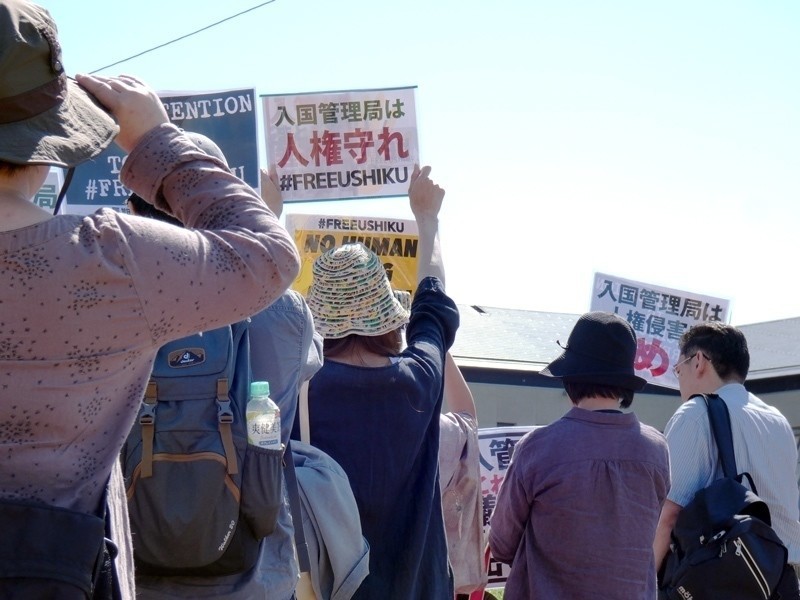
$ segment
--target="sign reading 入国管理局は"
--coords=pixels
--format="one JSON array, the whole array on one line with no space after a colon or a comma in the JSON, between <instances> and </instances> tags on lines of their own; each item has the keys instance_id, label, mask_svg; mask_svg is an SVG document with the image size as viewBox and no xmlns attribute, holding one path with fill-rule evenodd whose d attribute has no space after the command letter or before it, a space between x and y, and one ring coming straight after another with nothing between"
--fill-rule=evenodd
<instances>
[{"instance_id":1,"label":"sign reading \u5165\u56fd\u7ba1\u7406\u5c40\u306f","mask_svg":"<svg viewBox=\"0 0 800 600\"><path fill-rule=\"evenodd\" d=\"M262 96L269 170L277 175L284 202L407 195L409 180L414 164L418 162L418 145L414 96L415 87L388 89L342 91Z\"/></svg>"},{"instance_id":2,"label":"sign reading \u5165\u56fd\u7ba1\u7406\u5c40\u306f","mask_svg":"<svg viewBox=\"0 0 800 600\"><path fill-rule=\"evenodd\" d=\"M682 334L695 324L710 321L729 322L729 300L709 296L626 279L596 272L594 280L591 305L591 311L605 311L618 314L630 323L637 337L637 353L635 361L636 374L651 383L677 389L678 382L672 368L678 362L679 350L678 343Z\"/></svg>"}]
</instances>

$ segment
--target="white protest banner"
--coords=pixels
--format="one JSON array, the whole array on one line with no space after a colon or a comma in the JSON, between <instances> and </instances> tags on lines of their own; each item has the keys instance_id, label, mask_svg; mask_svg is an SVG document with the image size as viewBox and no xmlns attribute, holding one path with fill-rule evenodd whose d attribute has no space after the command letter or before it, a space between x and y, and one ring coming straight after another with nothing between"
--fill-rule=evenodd
<instances>
[{"instance_id":1,"label":"white protest banner","mask_svg":"<svg viewBox=\"0 0 800 600\"><path fill-rule=\"evenodd\" d=\"M502 483L511 460L514 447L519 440L527 433L537 428L537 426L514 426L510 427L479 428L478 432L480 456L481 486L483 501L483 521L484 539L488 541L490 518L495 507L498 492ZM505 584L510 570L509 565L495 561L490 554L488 572L488 587L500 587Z\"/></svg>"},{"instance_id":2,"label":"white protest banner","mask_svg":"<svg viewBox=\"0 0 800 600\"><path fill-rule=\"evenodd\" d=\"M637 353L635 361L636 374L651 383L676 389L679 383L672 370L678 359L679 353L678 343L681 335L693 325L708 321L729 322L729 300L699 294L631 280L596 272L594 280L591 307L591 311L606 311L618 314L630 323L637 337Z\"/></svg>"},{"instance_id":3,"label":"white protest banner","mask_svg":"<svg viewBox=\"0 0 800 600\"><path fill-rule=\"evenodd\" d=\"M59 193L63 185L64 177L63 169L56 167L51 167L43 184L34 196L33 203L42 208L51 211L55 208L55 204ZM65 203L63 203L60 211L61 215L65 213Z\"/></svg>"},{"instance_id":4,"label":"white protest banner","mask_svg":"<svg viewBox=\"0 0 800 600\"><path fill-rule=\"evenodd\" d=\"M386 89L342 91L262 96L269 170L277 175L284 202L407 195L409 180L414 164L418 162L418 143L415 104L415 87Z\"/></svg>"},{"instance_id":5,"label":"white protest banner","mask_svg":"<svg viewBox=\"0 0 800 600\"><path fill-rule=\"evenodd\" d=\"M417 271L418 231L416 221L390 218L286 214L286 229L292 236L301 256L301 271L291 287L305 296L312 282L312 267L315 259L327 250L344 244L360 242L379 256L393 289L407 291L413 294L417 286Z\"/></svg>"}]
</instances>

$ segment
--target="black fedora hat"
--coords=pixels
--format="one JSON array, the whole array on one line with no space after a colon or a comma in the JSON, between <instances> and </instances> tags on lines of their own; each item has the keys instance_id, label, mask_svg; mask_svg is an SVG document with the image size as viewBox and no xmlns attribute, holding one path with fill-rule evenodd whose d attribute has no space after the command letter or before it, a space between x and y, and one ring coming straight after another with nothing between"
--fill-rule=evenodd
<instances>
[{"instance_id":1,"label":"black fedora hat","mask_svg":"<svg viewBox=\"0 0 800 600\"><path fill-rule=\"evenodd\" d=\"M575 324L563 353L540 372L543 375L572 381L615 386L638 391L646 385L646 380L635 375L634 363L636 355L637 343L633 329L627 321L613 313L596 311L584 314Z\"/></svg>"}]
</instances>

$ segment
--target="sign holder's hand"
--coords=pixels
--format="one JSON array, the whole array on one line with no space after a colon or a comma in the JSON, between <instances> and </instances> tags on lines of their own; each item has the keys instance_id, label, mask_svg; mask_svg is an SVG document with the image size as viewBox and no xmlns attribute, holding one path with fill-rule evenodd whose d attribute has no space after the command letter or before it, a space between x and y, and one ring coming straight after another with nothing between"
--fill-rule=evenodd
<instances>
[{"instance_id":1,"label":"sign holder's hand","mask_svg":"<svg viewBox=\"0 0 800 600\"><path fill-rule=\"evenodd\" d=\"M76 81L91 94L114 116L120 127L120 131L115 141L120 148L129 153L147 132L164 123L169 123L169 119L161 101L155 91L135 77L128 75L113 77L86 75L76 75Z\"/></svg>"}]
</instances>

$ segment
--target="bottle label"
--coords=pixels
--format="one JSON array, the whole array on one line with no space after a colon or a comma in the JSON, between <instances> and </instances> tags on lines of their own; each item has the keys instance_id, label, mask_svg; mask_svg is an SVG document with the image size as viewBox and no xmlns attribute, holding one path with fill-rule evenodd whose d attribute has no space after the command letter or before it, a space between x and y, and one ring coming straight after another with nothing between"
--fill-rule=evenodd
<instances>
[{"instance_id":1,"label":"bottle label","mask_svg":"<svg viewBox=\"0 0 800 600\"><path fill-rule=\"evenodd\" d=\"M257 412L248 412L246 415L248 430L248 442L259 447L279 447L281 443L280 434L280 425L277 417L277 413L266 414Z\"/></svg>"}]
</instances>

